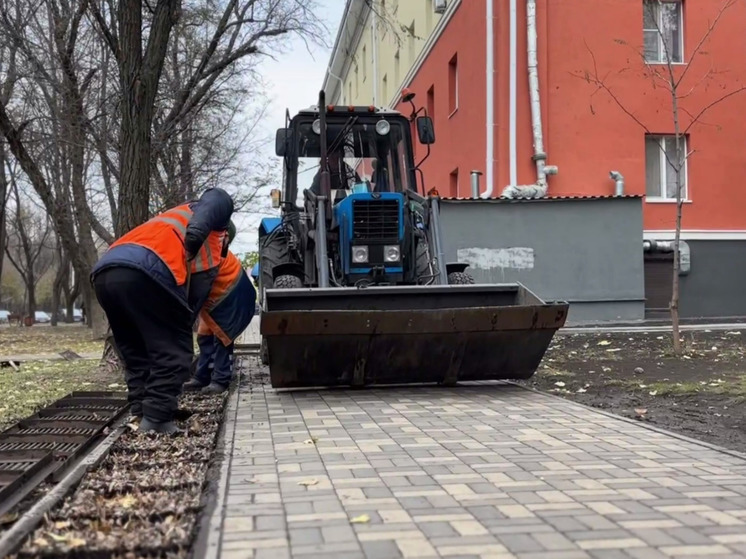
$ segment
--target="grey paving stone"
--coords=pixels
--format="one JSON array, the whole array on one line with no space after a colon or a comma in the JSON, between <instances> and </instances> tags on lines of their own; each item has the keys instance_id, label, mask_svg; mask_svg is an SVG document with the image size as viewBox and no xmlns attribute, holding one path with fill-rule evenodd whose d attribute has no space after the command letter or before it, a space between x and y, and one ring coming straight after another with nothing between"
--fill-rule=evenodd
<instances>
[{"instance_id":1,"label":"grey paving stone","mask_svg":"<svg viewBox=\"0 0 746 559\"><path fill-rule=\"evenodd\" d=\"M233 460L226 506L215 513L225 516L224 557L287 557L307 557L402 557L420 545L429 556L500 557L510 554L521 559L661 558L661 548L669 554L732 550L734 556L746 556L746 543L719 544L715 537L742 534L746 517L738 515L746 495L746 461L560 400L507 385L471 382L455 388L405 387L385 391L273 392L263 371L252 366L242 384L232 444ZM321 486L298 487L299 479L318 477ZM350 524L350 518L367 513L369 522ZM312 436L319 438L315 445L304 444Z\"/></svg>"}]
</instances>

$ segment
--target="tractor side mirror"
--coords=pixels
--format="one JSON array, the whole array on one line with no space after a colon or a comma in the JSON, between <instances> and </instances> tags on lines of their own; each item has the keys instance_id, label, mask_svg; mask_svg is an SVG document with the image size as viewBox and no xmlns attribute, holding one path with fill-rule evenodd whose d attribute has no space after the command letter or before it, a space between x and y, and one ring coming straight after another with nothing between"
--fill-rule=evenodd
<instances>
[{"instance_id":1,"label":"tractor side mirror","mask_svg":"<svg viewBox=\"0 0 746 559\"><path fill-rule=\"evenodd\" d=\"M287 128L281 128L276 131L275 147L275 151L277 156L284 157L288 153L289 149L289 144L291 136L291 129Z\"/></svg>"},{"instance_id":2,"label":"tractor side mirror","mask_svg":"<svg viewBox=\"0 0 746 559\"><path fill-rule=\"evenodd\" d=\"M272 208L276 209L280 207L281 205L281 191L278 189L272 189L270 192Z\"/></svg>"},{"instance_id":3,"label":"tractor side mirror","mask_svg":"<svg viewBox=\"0 0 746 559\"><path fill-rule=\"evenodd\" d=\"M416 123L419 142L422 144L427 145L433 144L435 141L434 125L431 117L427 116L421 116L416 118Z\"/></svg>"}]
</instances>

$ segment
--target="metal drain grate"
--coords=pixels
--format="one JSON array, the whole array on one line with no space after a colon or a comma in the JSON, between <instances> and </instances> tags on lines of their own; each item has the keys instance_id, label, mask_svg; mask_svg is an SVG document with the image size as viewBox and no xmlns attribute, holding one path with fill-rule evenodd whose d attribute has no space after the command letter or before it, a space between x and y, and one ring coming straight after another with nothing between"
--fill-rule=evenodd
<instances>
[{"instance_id":1,"label":"metal drain grate","mask_svg":"<svg viewBox=\"0 0 746 559\"><path fill-rule=\"evenodd\" d=\"M69 462L84 454L88 449L103 433L106 428L125 413L129 406L124 393L110 392L76 392L53 403L32 416L17 423L0 434L0 507L3 502L9 502L14 493L23 494L28 490L26 481L34 477L33 484L37 484L37 477L47 478L51 472L54 479L63 472Z\"/></svg>"}]
</instances>

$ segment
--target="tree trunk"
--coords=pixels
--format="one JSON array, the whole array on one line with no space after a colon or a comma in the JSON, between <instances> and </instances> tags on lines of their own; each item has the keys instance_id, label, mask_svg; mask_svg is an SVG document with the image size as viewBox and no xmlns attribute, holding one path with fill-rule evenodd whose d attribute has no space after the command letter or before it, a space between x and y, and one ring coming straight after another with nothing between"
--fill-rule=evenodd
<instances>
[{"instance_id":1,"label":"tree trunk","mask_svg":"<svg viewBox=\"0 0 746 559\"><path fill-rule=\"evenodd\" d=\"M61 298L60 294L61 290L61 286L53 285L52 294L52 307L51 322L51 326L57 326L59 319L59 310L61 302Z\"/></svg>"},{"instance_id":2,"label":"tree trunk","mask_svg":"<svg viewBox=\"0 0 746 559\"><path fill-rule=\"evenodd\" d=\"M120 74L121 100L120 151L120 184L118 200L118 218L116 236L118 237L148 220L150 198L151 146L154 105L172 28L177 22L181 7L181 0L158 0L154 10L145 52L143 53L142 5L141 0L120 0L118 4L119 42L120 52L118 60Z\"/></svg>"},{"instance_id":3,"label":"tree trunk","mask_svg":"<svg viewBox=\"0 0 746 559\"><path fill-rule=\"evenodd\" d=\"M8 183L6 173L6 154L4 142L0 142L0 280L2 276L5 252L4 248L6 244L6 209L8 197Z\"/></svg>"},{"instance_id":4,"label":"tree trunk","mask_svg":"<svg viewBox=\"0 0 746 559\"><path fill-rule=\"evenodd\" d=\"M37 304L36 301L35 286L35 278L30 275L28 281L26 282L27 300L27 315L33 319L35 318L36 308Z\"/></svg>"},{"instance_id":5,"label":"tree trunk","mask_svg":"<svg viewBox=\"0 0 746 559\"><path fill-rule=\"evenodd\" d=\"M671 78L672 110L673 114L675 138L675 148L676 210L674 245L674 256L672 286L672 295L670 307L672 326L672 335L673 351L676 356L681 356L683 352L680 334L679 321L679 284L680 262L680 239L683 203L682 196L682 170L685 163L687 154L682 154L682 136L680 128L680 123L678 103L678 95L676 83L670 62L669 63L669 74Z\"/></svg>"}]
</instances>

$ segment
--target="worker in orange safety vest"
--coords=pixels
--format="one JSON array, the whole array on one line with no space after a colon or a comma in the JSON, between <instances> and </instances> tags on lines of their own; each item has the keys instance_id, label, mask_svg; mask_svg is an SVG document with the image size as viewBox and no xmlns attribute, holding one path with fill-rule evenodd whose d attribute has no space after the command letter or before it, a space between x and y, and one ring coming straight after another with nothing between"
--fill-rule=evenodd
<instances>
[{"instance_id":1,"label":"worker in orange safety vest","mask_svg":"<svg viewBox=\"0 0 746 559\"><path fill-rule=\"evenodd\" d=\"M200 313L197 340L200 350L200 355L194 377L183 385L185 391L200 391L206 394L218 394L227 390L232 378L232 362L235 339L247 328L255 312L256 290L237 257L229 251L221 264L206 303ZM228 236L229 245L235 235L235 228L232 223Z\"/></svg>"},{"instance_id":2,"label":"worker in orange safety vest","mask_svg":"<svg viewBox=\"0 0 746 559\"><path fill-rule=\"evenodd\" d=\"M124 361L131 413L141 418L140 430L174 434L180 432L173 419L184 381L188 378L194 352L192 327L198 310L204 306L227 250L227 231L234 208L232 197L221 188L206 190L200 198L163 212L116 240L93 268L91 278L98 300L107 316L117 348Z\"/></svg>"}]
</instances>

